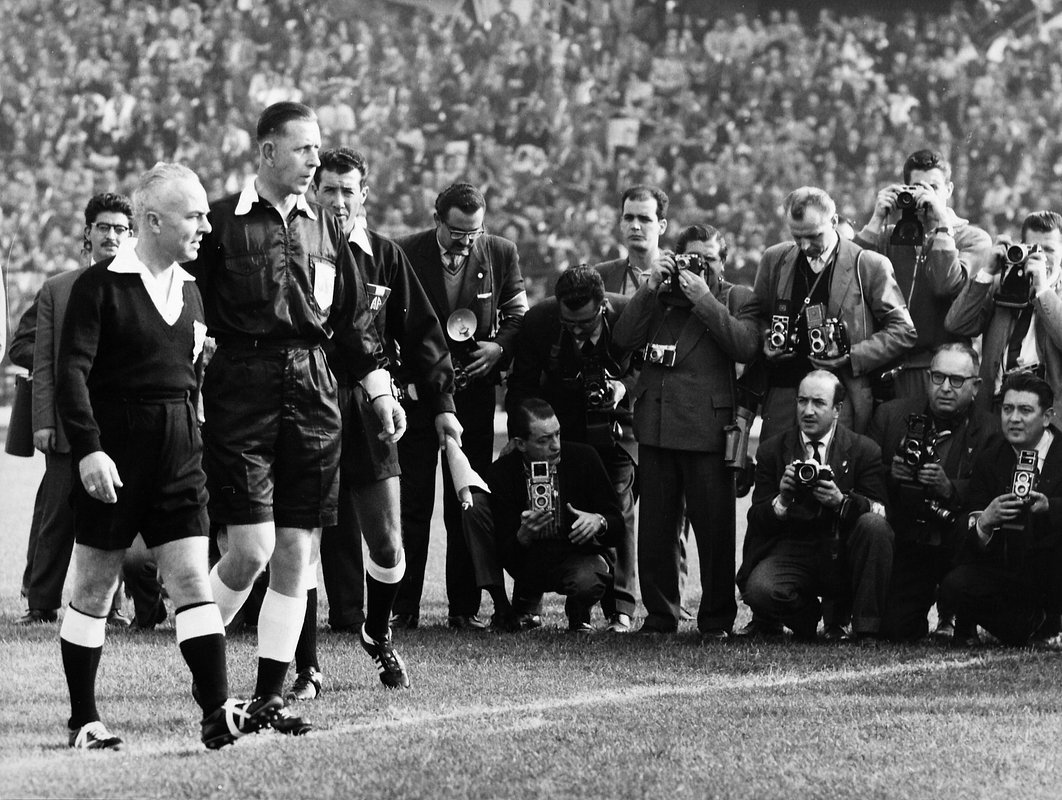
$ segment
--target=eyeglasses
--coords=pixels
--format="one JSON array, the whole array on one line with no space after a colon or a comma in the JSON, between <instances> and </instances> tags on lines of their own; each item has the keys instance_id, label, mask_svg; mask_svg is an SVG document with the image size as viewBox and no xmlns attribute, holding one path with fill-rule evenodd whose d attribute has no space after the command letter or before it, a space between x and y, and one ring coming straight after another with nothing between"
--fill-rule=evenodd
<instances>
[{"instance_id":1,"label":"eyeglasses","mask_svg":"<svg viewBox=\"0 0 1062 800\"><path fill-rule=\"evenodd\" d=\"M467 230L454 228L445 222L441 223L446 227L450 240L457 241L467 239L473 242L485 233L485 228L482 227L474 230Z\"/></svg>"},{"instance_id":2,"label":"eyeglasses","mask_svg":"<svg viewBox=\"0 0 1062 800\"><path fill-rule=\"evenodd\" d=\"M110 224L102 222L96 222L92 225L100 235L106 235L113 231L116 236L120 237L125 235L130 232L130 227L119 224Z\"/></svg>"},{"instance_id":3,"label":"eyeglasses","mask_svg":"<svg viewBox=\"0 0 1062 800\"><path fill-rule=\"evenodd\" d=\"M560 323L566 330L583 330L591 328L596 325L603 312L603 308L599 307L597 311L592 317L584 319L578 319L574 320L561 318Z\"/></svg>"},{"instance_id":4,"label":"eyeglasses","mask_svg":"<svg viewBox=\"0 0 1062 800\"><path fill-rule=\"evenodd\" d=\"M976 380L978 376L965 376L948 374L937 371L930 371L929 375L933 384L939 386L944 384L946 379L952 388L957 389L961 388L967 381Z\"/></svg>"}]
</instances>

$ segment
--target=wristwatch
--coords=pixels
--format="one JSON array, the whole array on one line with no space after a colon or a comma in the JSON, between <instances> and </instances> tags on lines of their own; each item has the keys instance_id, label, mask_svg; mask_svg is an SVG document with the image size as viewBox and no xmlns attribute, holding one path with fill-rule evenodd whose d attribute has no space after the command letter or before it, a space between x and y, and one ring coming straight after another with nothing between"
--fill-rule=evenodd
<instances>
[{"instance_id":1,"label":"wristwatch","mask_svg":"<svg viewBox=\"0 0 1062 800\"><path fill-rule=\"evenodd\" d=\"M950 236L954 236L953 229L949 226L939 226L934 229L933 234L944 234Z\"/></svg>"}]
</instances>

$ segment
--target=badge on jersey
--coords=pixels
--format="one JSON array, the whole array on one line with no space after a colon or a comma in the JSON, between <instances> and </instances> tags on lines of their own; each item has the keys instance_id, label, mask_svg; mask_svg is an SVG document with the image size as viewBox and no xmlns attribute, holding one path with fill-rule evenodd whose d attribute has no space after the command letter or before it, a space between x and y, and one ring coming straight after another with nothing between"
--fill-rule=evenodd
<instances>
[{"instance_id":1,"label":"badge on jersey","mask_svg":"<svg viewBox=\"0 0 1062 800\"><path fill-rule=\"evenodd\" d=\"M320 258L310 258L311 270L313 281L313 287L314 297L321 312L327 314L333 302L335 286L336 270L334 263Z\"/></svg>"},{"instance_id":2,"label":"badge on jersey","mask_svg":"<svg viewBox=\"0 0 1062 800\"><path fill-rule=\"evenodd\" d=\"M391 292L390 288L386 286L369 283L365 284L367 295L370 314L375 317L383 307L387 300Z\"/></svg>"}]
</instances>

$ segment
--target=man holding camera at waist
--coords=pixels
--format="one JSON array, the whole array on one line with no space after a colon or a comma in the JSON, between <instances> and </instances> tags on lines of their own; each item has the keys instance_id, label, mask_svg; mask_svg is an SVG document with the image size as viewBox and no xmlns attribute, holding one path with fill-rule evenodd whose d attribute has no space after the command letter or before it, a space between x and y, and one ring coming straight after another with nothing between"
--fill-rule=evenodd
<instances>
[{"instance_id":1,"label":"man holding camera at waist","mask_svg":"<svg viewBox=\"0 0 1062 800\"><path fill-rule=\"evenodd\" d=\"M602 599L602 608L612 633L628 633L635 607L635 462L620 443L620 421L629 422L631 415L625 399L626 387L619 380L627 371L627 358L612 342L612 328L629 299L621 295L606 294L601 274L591 266L581 265L569 268L558 278L554 297L529 309L515 343L513 368L507 382L506 407L510 411L529 396L547 400L556 411L566 440L592 445L601 457L620 502L625 527L617 535L615 582Z\"/></svg>"},{"instance_id":2,"label":"man holding camera at waist","mask_svg":"<svg viewBox=\"0 0 1062 800\"><path fill-rule=\"evenodd\" d=\"M569 630L574 633L589 634L591 610L611 584L614 548L625 527L620 507L600 457L590 445L561 440L561 424L549 403L531 396L509 410L508 427L513 448L493 463L485 475L490 491L489 500L481 494L475 495L468 519L469 544L475 566L477 585L493 590L504 587L502 567L514 577L514 600L553 591L565 595ZM515 601L513 610L518 614L528 612Z\"/></svg>"},{"instance_id":3,"label":"man holding camera at waist","mask_svg":"<svg viewBox=\"0 0 1062 800\"><path fill-rule=\"evenodd\" d=\"M980 270L968 280L946 316L945 325L951 334L974 337L983 334L980 375L984 384L976 404L986 410L998 410L1002 386L1006 377L1014 372L1028 372L1043 378L1053 390L1055 415L1062 414L1062 215L1047 210L1032 213L1024 219L1021 232L1021 244L999 243L991 252Z\"/></svg>"},{"instance_id":4,"label":"man holding camera at waist","mask_svg":"<svg viewBox=\"0 0 1062 800\"><path fill-rule=\"evenodd\" d=\"M752 506L749 511L743 563L736 579L744 599L756 616L782 621L800 641L815 641L820 613L820 596L851 600L854 639L878 636L893 555L893 532L884 516L885 482L879 447L867 437L855 434L838 424L846 389L837 375L824 370L814 370L798 384L796 403L798 427L771 438L759 445ZM826 637L834 641L849 639L847 633Z\"/></svg>"},{"instance_id":5,"label":"man holding camera at waist","mask_svg":"<svg viewBox=\"0 0 1062 800\"><path fill-rule=\"evenodd\" d=\"M1047 383L1031 374L1016 373L1005 380L1001 412L1002 434L992 438L974 465L967 496L968 528L959 565L946 576L940 588L940 599L1008 645L1026 644L1048 616L1062 611L1062 449L1057 443L1060 431L1053 426L1055 394Z\"/></svg>"},{"instance_id":6,"label":"man holding camera at waist","mask_svg":"<svg viewBox=\"0 0 1062 800\"><path fill-rule=\"evenodd\" d=\"M792 240L766 249L759 264L754 285L763 329L768 332L762 345L769 371L763 407L762 440L792 428L795 391L800 380L811 369L825 369L839 375L849 399L841 411L841 423L858 433L866 430L872 411L869 372L896 358L915 343L917 334L887 258L840 238L835 229L837 218L835 203L823 189L807 186L792 191L783 203Z\"/></svg>"},{"instance_id":7,"label":"man holding camera at waist","mask_svg":"<svg viewBox=\"0 0 1062 800\"><path fill-rule=\"evenodd\" d=\"M918 640L927 634L927 613L935 601L938 585L952 565L956 544L957 522L973 465L987 439L998 429L992 418L972 407L981 382L978 373L980 362L975 350L960 342L939 346L927 372L920 373L927 384L928 400L908 398L886 402L877 409L868 436L881 446L888 493L889 519L897 536L890 587L882 624L882 635L895 640ZM976 632L960 622L954 641L968 641Z\"/></svg>"},{"instance_id":8,"label":"man holding camera at waist","mask_svg":"<svg viewBox=\"0 0 1062 800\"><path fill-rule=\"evenodd\" d=\"M703 637L722 640L729 636L737 610L733 589L735 546L734 482L725 464L725 429L733 423L735 411L735 362L751 361L759 347L757 299L749 289L729 284L720 276L726 243L719 231L705 226L698 254L662 254L617 321L613 334L616 346L643 356L642 367L633 391L635 435L639 443L641 502L637 551L641 596L648 613L642 633L675 633L680 615L680 539L684 506L698 543L702 596L697 622Z\"/></svg>"},{"instance_id":9,"label":"man holding camera at waist","mask_svg":"<svg viewBox=\"0 0 1062 800\"><path fill-rule=\"evenodd\" d=\"M895 276L918 333L917 343L896 366L903 367L892 376L894 397L926 400L923 370L928 366L936 346L956 338L945 331L944 318L966 281L986 258L991 248L991 237L983 230L960 217L947 205L954 191L950 165L940 152L924 149L912 153L903 164L903 184L890 184L879 191L871 218L855 238L855 243L890 258Z\"/></svg>"}]
</instances>

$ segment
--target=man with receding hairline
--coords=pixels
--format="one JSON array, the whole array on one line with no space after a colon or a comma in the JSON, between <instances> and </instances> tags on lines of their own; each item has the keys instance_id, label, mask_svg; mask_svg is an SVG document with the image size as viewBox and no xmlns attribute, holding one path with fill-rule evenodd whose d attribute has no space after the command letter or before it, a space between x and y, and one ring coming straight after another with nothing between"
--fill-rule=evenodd
<instances>
[{"instance_id":1,"label":"man with receding hairline","mask_svg":"<svg viewBox=\"0 0 1062 800\"><path fill-rule=\"evenodd\" d=\"M299 103L281 102L264 109L258 123L259 168L255 179L239 193L212 203L209 213L213 231L205 238L197 261L190 266L203 294L207 323L218 346L203 378L205 463L209 480L211 520L226 526L228 549L211 573L211 585L223 619L229 622L245 601L256 576L269 564L269 586L259 612L257 704L279 699L304 619L309 573L323 526L336 523L341 422L336 385L322 346L329 339L367 393L384 439L397 440L404 428L404 416L394 397L379 340L371 323L362 282L338 220L329 212L308 202L305 196L319 164L320 133L314 111ZM285 708L273 728L295 735L307 732L311 725Z\"/></svg>"},{"instance_id":2,"label":"man with receding hairline","mask_svg":"<svg viewBox=\"0 0 1062 800\"><path fill-rule=\"evenodd\" d=\"M71 600L60 631L63 664L71 699L69 745L84 750L121 750L124 742L107 729L96 708L95 681L104 643L107 616L125 551L139 533L154 554L174 605L177 642L195 680L193 695L203 710L201 741L213 750L268 725L280 707L279 701L259 704L228 698L224 630L220 614L210 595L205 482L194 399L197 388L196 366L206 335L202 303L192 278L178 263L194 259L203 236L210 228L206 194L192 170L173 164L159 164L143 176L133 196L139 239L122 242L115 255L87 269L73 286L61 340L58 375L58 405L77 472L72 497L75 514L75 569Z\"/></svg>"}]
</instances>

